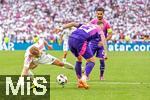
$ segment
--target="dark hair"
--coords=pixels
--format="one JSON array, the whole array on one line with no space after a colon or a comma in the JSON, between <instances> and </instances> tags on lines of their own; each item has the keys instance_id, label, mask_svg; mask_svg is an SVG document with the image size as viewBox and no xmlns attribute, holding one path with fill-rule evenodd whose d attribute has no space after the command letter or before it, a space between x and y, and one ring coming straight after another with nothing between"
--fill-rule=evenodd
<instances>
[{"instance_id":1,"label":"dark hair","mask_svg":"<svg viewBox=\"0 0 150 100\"><path fill-rule=\"evenodd\" d=\"M100 7L96 9L96 11L100 11L104 12L105 11L104 8Z\"/></svg>"}]
</instances>

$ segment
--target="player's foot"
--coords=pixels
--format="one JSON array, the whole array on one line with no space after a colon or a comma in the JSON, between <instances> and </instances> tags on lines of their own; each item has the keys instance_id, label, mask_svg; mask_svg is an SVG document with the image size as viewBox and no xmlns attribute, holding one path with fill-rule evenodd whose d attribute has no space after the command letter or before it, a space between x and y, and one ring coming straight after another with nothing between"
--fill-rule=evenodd
<instances>
[{"instance_id":1,"label":"player's foot","mask_svg":"<svg viewBox=\"0 0 150 100\"><path fill-rule=\"evenodd\" d=\"M79 81L77 84L78 89L79 88L84 88L84 87Z\"/></svg>"},{"instance_id":2,"label":"player's foot","mask_svg":"<svg viewBox=\"0 0 150 100\"><path fill-rule=\"evenodd\" d=\"M104 80L104 76L100 76L100 80Z\"/></svg>"},{"instance_id":3,"label":"player's foot","mask_svg":"<svg viewBox=\"0 0 150 100\"><path fill-rule=\"evenodd\" d=\"M80 79L78 83L80 84L80 87L82 87L86 89L90 88L89 87L89 86L86 82L86 81L81 80Z\"/></svg>"},{"instance_id":4,"label":"player's foot","mask_svg":"<svg viewBox=\"0 0 150 100\"><path fill-rule=\"evenodd\" d=\"M78 79L77 87L80 88L84 88L84 87L80 82L81 79Z\"/></svg>"}]
</instances>

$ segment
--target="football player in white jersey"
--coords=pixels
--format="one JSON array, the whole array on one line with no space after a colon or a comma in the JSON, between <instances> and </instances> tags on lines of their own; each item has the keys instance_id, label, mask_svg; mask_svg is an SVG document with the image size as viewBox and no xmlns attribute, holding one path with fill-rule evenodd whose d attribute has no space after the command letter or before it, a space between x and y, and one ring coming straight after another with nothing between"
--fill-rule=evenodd
<instances>
[{"instance_id":1,"label":"football player in white jersey","mask_svg":"<svg viewBox=\"0 0 150 100\"><path fill-rule=\"evenodd\" d=\"M44 53L45 47L46 46L49 48L47 49L52 49L52 47L46 42L48 41L42 40L40 39L38 42L28 47L25 54L25 57L23 69L21 75L21 76L25 76L27 75L32 76L33 74L30 70L35 68L40 64L49 64L58 66L63 68L72 69L73 71L74 67L72 64L71 64L67 62L64 63L55 57L51 55L46 53L45 51Z\"/></svg>"},{"instance_id":2,"label":"football player in white jersey","mask_svg":"<svg viewBox=\"0 0 150 100\"><path fill-rule=\"evenodd\" d=\"M65 62L66 62L67 53L69 49L68 40L71 33L71 29L67 29L63 31L61 35L61 41L63 41L63 52L64 52L62 61Z\"/></svg>"}]
</instances>

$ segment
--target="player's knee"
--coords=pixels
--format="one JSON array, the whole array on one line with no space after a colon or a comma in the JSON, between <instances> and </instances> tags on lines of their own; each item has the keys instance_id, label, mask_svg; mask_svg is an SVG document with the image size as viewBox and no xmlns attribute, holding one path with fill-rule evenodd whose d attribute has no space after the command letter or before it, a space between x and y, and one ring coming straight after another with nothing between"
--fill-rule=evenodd
<instances>
[{"instance_id":1,"label":"player's knee","mask_svg":"<svg viewBox=\"0 0 150 100\"><path fill-rule=\"evenodd\" d=\"M59 62L58 65L62 67L64 66L64 63L63 62Z\"/></svg>"},{"instance_id":2,"label":"player's knee","mask_svg":"<svg viewBox=\"0 0 150 100\"><path fill-rule=\"evenodd\" d=\"M92 57L88 59L87 58L87 62L91 62L95 63L95 59L96 58Z\"/></svg>"},{"instance_id":3,"label":"player's knee","mask_svg":"<svg viewBox=\"0 0 150 100\"><path fill-rule=\"evenodd\" d=\"M95 62L90 62L90 61L86 63L86 66L89 66L85 68L93 68L95 66Z\"/></svg>"},{"instance_id":4,"label":"player's knee","mask_svg":"<svg viewBox=\"0 0 150 100\"><path fill-rule=\"evenodd\" d=\"M82 56L78 56L77 58L78 62L82 62Z\"/></svg>"}]
</instances>

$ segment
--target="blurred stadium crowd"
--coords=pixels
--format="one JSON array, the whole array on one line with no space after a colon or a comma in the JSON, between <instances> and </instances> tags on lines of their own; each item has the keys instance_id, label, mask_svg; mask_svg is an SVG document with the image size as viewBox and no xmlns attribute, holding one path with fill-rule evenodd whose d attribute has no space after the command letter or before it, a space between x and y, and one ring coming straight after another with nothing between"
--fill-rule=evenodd
<instances>
[{"instance_id":1,"label":"blurred stadium crowd","mask_svg":"<svg viewBox=\"0 0 150 100\"><path fill-rule=\"evenodd\" d=\"M37 38L36 36L43 37L50 41L54 41L58 39L59 37L58 35L54 34L51 33L51 29L52 29L61 25L61 23L64 23L72 21L77 21L82 23L90 21L91 19L96 17L95 14L95 9L98 7L104 7L105 11L105 17L110 23L112 27L113 31L112 41L114 42L121 41L133 42L134 41L143 41L150 40L150 1L148 0L0 0L0 34L4 33L3 38L3 40L14 42L31 42Z\"/></svg>"}]
</instances>

